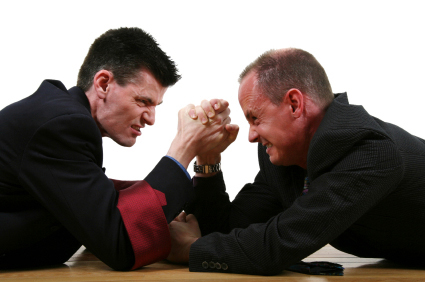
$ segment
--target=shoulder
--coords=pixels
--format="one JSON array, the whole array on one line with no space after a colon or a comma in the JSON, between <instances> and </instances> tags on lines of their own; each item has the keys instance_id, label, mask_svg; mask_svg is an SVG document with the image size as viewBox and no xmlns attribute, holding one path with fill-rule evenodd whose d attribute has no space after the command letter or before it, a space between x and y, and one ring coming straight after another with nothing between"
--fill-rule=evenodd
<instances>
[{"instance_id":1,"label":"shoulder","mask_svg":"<svg viewBox=\"0 0 425 282\"><path fill-rule=\"evenodd\" d=\"M372 116L361 106L349 104L345 94L341 97L337 97L328 109L325 116L310 143L307 163L309 172L318 168L329 169L333 167L338 163L348 158L352 163L349 167L354 167L361 164L364 161L376 166L380 163L384 163L388 166L400 166L401 160L400 152L392 134L387 130L386 123L378 120Z\"/></svg>"},{"instance_id":2,"label":"shoulder","mask_svg":"<svg viewBox=\"0 0 425 282\"><path fill-rule=\"evenodd\" d=\"M35 93L22 100L15 103L2 110L0 114L0 121L3 125L0 132L6 136L5 142L12 143L14 148L18 150L24 150L31 144L32 148L37 143L39 147L35 146L34 148L38 148L52 146L62 147L66 144L81 144L82 140L101 148L102 144L101 135L99 130L89 110L70 94L60 81L51 81L45 80L40 86Z\"/></svg>"},{"instance_id":3,"label":"shoulder","mask_svg":"<svg viewBox=\"0 0 425 282\"><path fill-rule=\"evenodd\" d=\"M20 123L30 123L32 127L39 123L43 123L50 119L61 115L75 113L79 113L84 115L91 116L90 111L70 94L65 87L60 81L49 80L45 80L35 92L31 95L4 108L0 113L0 119L12 119Z\"/></svg>"},{"instance_id":4,"label":"shoulder","mask_svg":"<svg viewBox=\"0 0 425 282\"><path fill-rule=\"evenodd\" d=\"M341 148L349 147L361 140L373 139L378 140L387 140L392 141L392 137L385 129L384 122L378 122L377 119L370 115L362 106L349 104L347 95L344 93L337 96L327 110L325 115L311 141L310 145L310 149L318 147L328 147L337 146L329 149L333 150Z\"/></svg>"}]
</instances>

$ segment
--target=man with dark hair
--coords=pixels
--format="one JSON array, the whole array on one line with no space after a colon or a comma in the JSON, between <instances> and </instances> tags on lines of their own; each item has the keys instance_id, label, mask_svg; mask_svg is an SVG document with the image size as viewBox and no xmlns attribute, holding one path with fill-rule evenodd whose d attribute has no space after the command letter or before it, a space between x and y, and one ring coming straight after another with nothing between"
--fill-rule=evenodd
<instances>
[{"instance_id":1,"label":"man with dark hair","mask_svg":"<svg viewBox=\"0 0 425 282\"><path fill-rule=\"evenodd\" d=\"M216 110L207 127L191 119L188 114L196 108L192 104L180 111L178 132L167 154L143 181L122 181L108 179L102 167L102 137L109 137L122 146L132 146L146 124L153 125L155 121L155 107L162 103L165 90L179 80L175 63L159 48L152 36L137 28L122 28L106 32L93 43L79 73L77 86L67 90L60 81L45 80L34 94L0 110L0 231L0 268L33 267L66 262L82 244L109 266L118 270L134 269L167 257L170 249L170 237L168 225L192 197L193 192L192 183L186 168L196 155L233 141L236 136L223 129L230 126L229 109L226 101L214 99L209 102Z\"/></svg>"},{"instance_id":2,"label":"man with dark hair","mask_svg":"<svg viewBox=\"0 0 425 282\"><path fill-rule=\"evenodd\" d=\"M153 37L149 34L138 28L122 28L108 30L93 42L78 74L77 86L85 92L89 90L93 83L93 78L97 72L103 69L111 71L119 85L124 85L129 82L134 80L141 69L148 69L163 87L168 87L173 85L180 79L175 64L159 47Z\"/></svg>"},{"instance_id":3,"label":"man with dark hair","mask_svg":"<svg viewBox=\"0 0 425 282\"><path fill-rule=\"evenodd\" d=\"M189 261L190 271L226 272L269 275L277 274L328 244L338 249L358 256L383 258L403 263L425 263L425 211L425 141L408 133L402 129L371 116L360 106L350 105L346 93L333 95L325 71L310 53L297 49L284 49L268 52L261 56L240 75L239 102L250 126L249 142L258 142L258 154L260 170L253 184L246 184L231 203L226 192L222 173L208 174L197 174L194 180L196 201L185 210L189 215L181 214L170 225L173 243L169 259L182 262ZM220 154L215 150L197 156L197 162L202 165L206 159L220 161Z\"/></svg>"}]
</instances>

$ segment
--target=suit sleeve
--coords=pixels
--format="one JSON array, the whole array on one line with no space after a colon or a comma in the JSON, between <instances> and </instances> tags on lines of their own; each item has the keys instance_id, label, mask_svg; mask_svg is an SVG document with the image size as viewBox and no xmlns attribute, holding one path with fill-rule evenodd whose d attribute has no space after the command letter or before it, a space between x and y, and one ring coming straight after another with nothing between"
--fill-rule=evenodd
<instances>
[{"instance_id":1,"label":"suit sleeve","mask_svg":"<svg viewBox=\"0 0 425 282\"><path fill-rule=\"evenodd\" d=\"M302 190L303 180L306 172L302 168L293 166L289 167L277 166L271 165L265 169L265 163L270 163L269 158L265 153L261 143L258 147L258 157L261 168L253 183L246 184L237 195L233 201L230 201L223 178L223 173L219 173L212 177L194 177L193 180L196 200L190 204L186 211L195 215L198 220L202 235L206 235L212 232L228 233L235 228L246 228L251 224L265 222L273 216L287 209L300 194ZM274 183L283 188L276 191ZM292 177L283 177L286 175L292 175ZM295 187L300 189L293 189Z\"/></svg>"},{"instance_id":2,"label":"suit sleeve","mask_svg":"<svg viewBox=\"0 0 425 282\"><path fill-rule=\"evenodd\" d=\"M137 182L139 181L120 180L112 179L110 179L113 183L115 190L118 191L125 189L131 186Z\"/></svg>"},{"instance_id":3,"label":"suit sleeve","mask_svg":"<svg viewBox=\"0 0 425 282\"><path fill-rule=\"evenodd\" d=\"M264 222L283 209L276 196L270 188L264 181L261 172L256 176L254 183L246 184L233 201L230 201L225 186L222 172L210 178L197 177L193 178L196 200L190 204L186 211L195 215L198 220L201 231L203 236L216 231L224 233L228 233L232 229L237 227L241 228L245 228L253 223Z\"/></svg>"},{"instance_id":4,"label":"suit sleeve","mask_svg":"<svg viewBox=\"0 0 425 282\"><path fill-rule=\"evenodd\" d=\"M233 229L228 235L216 232L200 238L191 246L189 267L191 271L208 271L268 275L274 275L309 255L334 239L380 201L398 185L402 176L402 163L400 155L391 141L372 133L353 145L344 157L326 167L318 175L312 182L309 191L306 195L298 197L289 208L279 213L264 223L251 224L248 228L243 229L239 228ZM208 261L226 265L225 269L209 268Z\"/></svg>"},{"instance_id":5,"label":"suit sleeve","mask_svg":"<svg viewBox=\"0 0 425 282\"><path fill-rule=\"evenodd\" d=\"M170 242L167 220L177 213L190 193L190 182L178 166L162 159L151 173L142 181L121 183L115 182L119 189L114 189L114 182L107 178L102 169L102 142L98 128L91 117L83 114L62 115L51 120L38 129L23 153L19 175L22 184L47 210L51 212L66 229L101 260L114 269L121 270L133 269L165 258L169 252ZM158 181L164 174L171 177L182 174L180 178L170 179L162 177L163 181ZM180 191L182 195L173 202L172 195ZM163 207L172 206L165 214ZM173 188L177 190L168 195L167 192Z\"/></svg>"}]
</instances>

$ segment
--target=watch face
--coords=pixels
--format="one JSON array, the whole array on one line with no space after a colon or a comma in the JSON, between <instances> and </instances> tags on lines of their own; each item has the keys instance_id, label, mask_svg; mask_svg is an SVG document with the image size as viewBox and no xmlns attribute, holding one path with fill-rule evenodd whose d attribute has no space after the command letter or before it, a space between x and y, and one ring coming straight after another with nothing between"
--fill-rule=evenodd
<instances>
[{"instance_id":1,"label":"watch face","mask_svg":"<svg viewBox=\"0 0 425 282\"><path fill-rule=\"evenodd\" d=\"M220 163L213 165L197 165L195 160L194 167L194 171L197 173L212 173L221 171L220 164Z\"/></svg>"}]
</instances>

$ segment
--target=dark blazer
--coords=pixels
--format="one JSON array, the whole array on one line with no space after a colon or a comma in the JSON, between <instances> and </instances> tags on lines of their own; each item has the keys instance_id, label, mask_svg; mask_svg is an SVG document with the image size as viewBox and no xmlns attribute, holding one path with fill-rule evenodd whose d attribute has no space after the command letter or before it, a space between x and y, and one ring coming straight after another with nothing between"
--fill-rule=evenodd
<instances>
[{"instance_id":1,"label":"dark blazer","mask_svg":"<svg viewBox=\"0 0 425 282\"><path fill-rule=\"evenodd\" d=\"M425 146L425 141L410 134L398 127L370 116L362 107L349 104L346 94L339 94L333 101L312 140L308 151L307 171L296 166L284 167L271 164L263 146L259 144L258 151L260 170L253 184L246 184L231 203L226 192L222 174L209 178L195 178L196 201L187 211L196 214L204 237L197 240L190 248L190 270L270 275L277 274L329 243L341 250L360 256L385 258L399 261L420 260L425 261ZM308 194L302 195L304 178L307 174L311 182Z\"/></svg>"},{"instance_id":2,"label":"dark blazer","mask_svg":"<svg viewBox=\"0 0 425 282\"><path fill-rule=\"evenodd\" d=\"M90 105L84 92L78 86L67 91L60 81L44 81L34 94L1 110L0 117L0 267L31 266L64 262L83 244L100 259L114 269L133 269L164 258L169 254L170 242L168 224L176 215L190 198L193 188L190 180L176 162L165 156L143 181L121 181L108 179L102 167L103 155L101 134L90 112Z\"/></svg>"}]
</instances>

